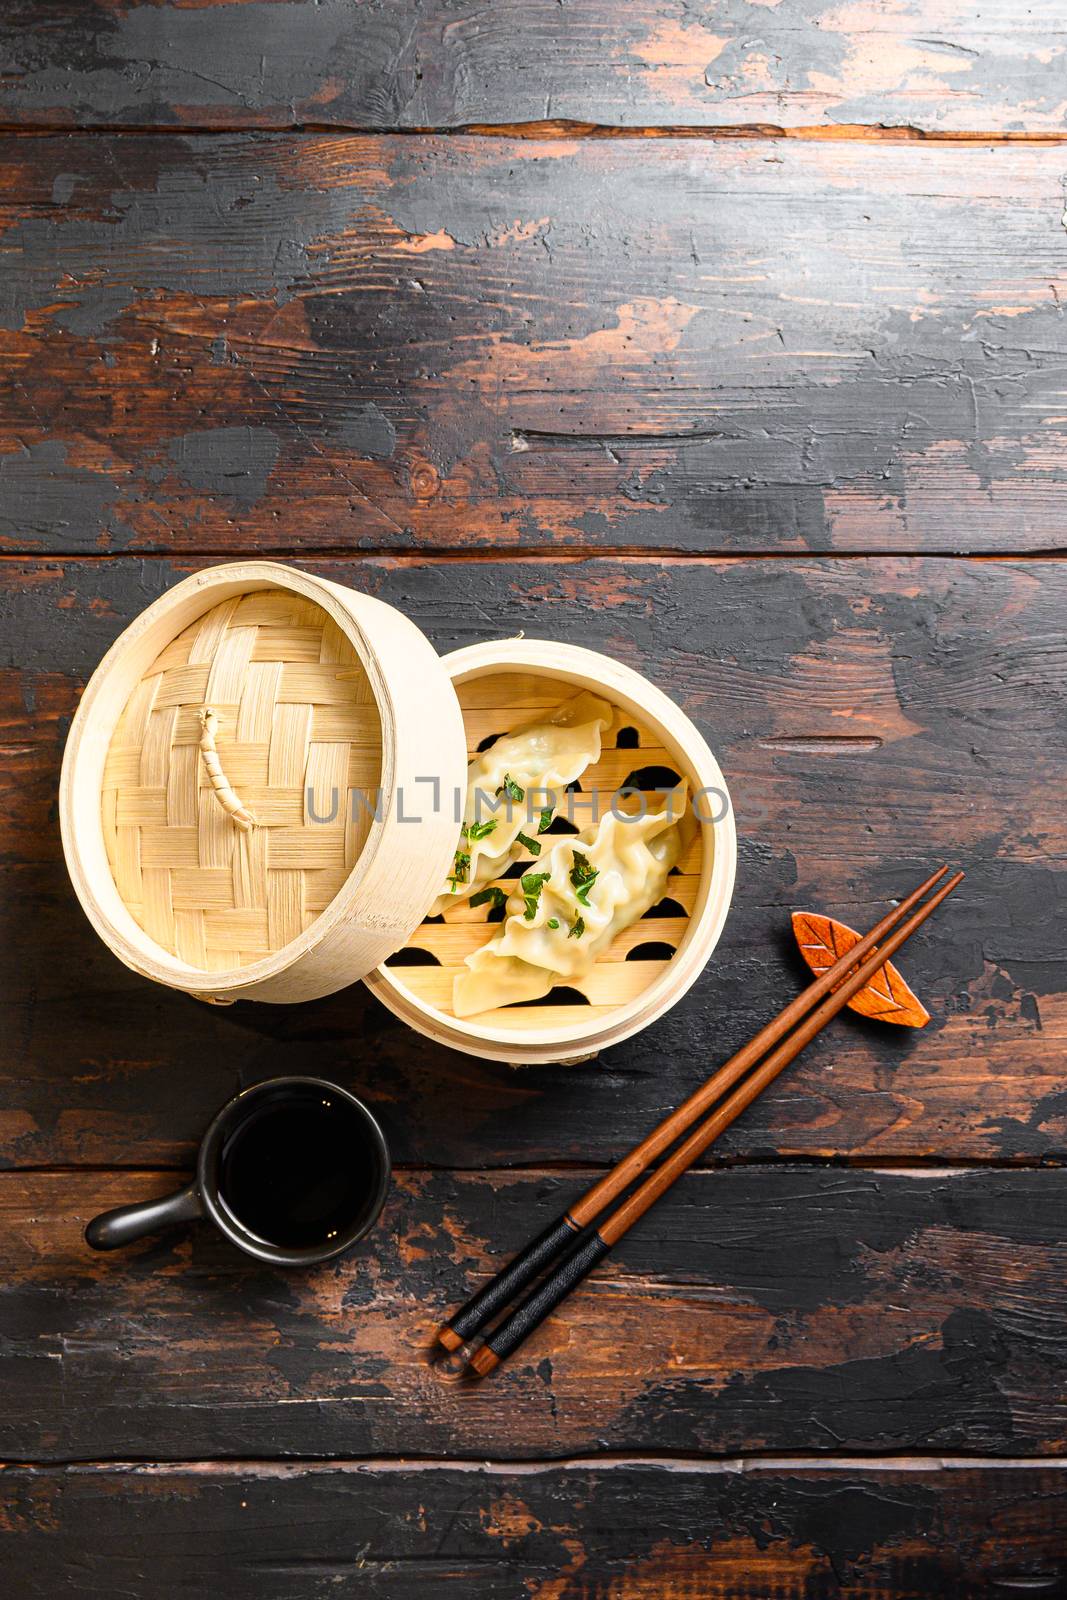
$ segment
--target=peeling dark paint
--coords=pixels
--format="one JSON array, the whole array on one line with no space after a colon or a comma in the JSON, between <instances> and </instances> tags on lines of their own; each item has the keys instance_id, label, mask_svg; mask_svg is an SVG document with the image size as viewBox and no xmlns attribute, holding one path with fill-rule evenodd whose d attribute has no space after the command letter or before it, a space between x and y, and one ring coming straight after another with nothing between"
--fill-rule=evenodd
<instances>
[{"instance_id":1,"label":"peeling dark paint","mask_svg":"<svg viewBox=\"0 0 1067 1600\"><path fill-rule=\"evenodd\" d=\"M189 1457L291 1455L436 1453L473 1461L500 1452L521 1460L605 1450L697 1452L759 1449L833 1451L978 1449L1026 1456L1062 1450L1065 1419L1052 1389L1066 1352L1060 1282L1067 1173L855 1174L775 1167L691 1175L492 1383L475 1389L447 1384L426 1362L431 1332L446 1308L462 1301L498 1260L552 1218L586 1175L400 1171L379 1230L346 1258L298 1278L251 1263L208 1226L195 1226L104 1259L87 1254L80 1230L93 1208L162 1192L174 1178L158 1173L0 1174L0 1194L12 1226L0 1242L4 1281L7 1392L0 1428L5 1458ZM108 1394L107 1406L72 1405L67 1397L72 1383Z\"/></svg>"},{"instance_id":2,"label":"peeling dark paint","mask_svg":"<svg viewBox=\"0 0 1067 1600\"><path fill-rule=\"evenodd\" d=\"M396 430L389 419L374 402L367 402L358 407L335 427L333 436L337 443L356 456L378 459L389 459L396 449Z\"/></svg>"},{"instance_id":3,"label":"peeling dark paint","mask_svg":"<svg viewBox=\"0 0 1067 1600\"><path fill-rule=\"evenodd\" d=\"M55 325L81 338L100 334L118 319L121 314L133 303L136 294L130 286L102 283L81 292L77 301L56 311L54 317Z\"/></svg>"},{"instance_id":4,"label":"peeling dark paint","mask_svg":"<svg viewBox=\"0 0 1067 1600\"><path fill-rule=\"evenodd\" d=\"M1058 300L1062 162L1054 149L1003 148L992 183L987 152L971 146L785 142L771 165L760 143L651 140L636 164L626 143L433 138L101 137L16 142L1 316L32 350L3 395L7 438L109 436L130 544L142 548L320 548L453 544L751 551L1058 549L1063 537L1053 499L1063 479L1060 393L1067 329ZM157 494L153 471L171 435L232 426L235 417L284 439L287 468L236 524L229 504L180 504ZM892 260L892 286L871 286L871 261ZM80 177L65 205L49 200L64 172ZM1004 227L1002 194L1012 192L1011 227Z\"/></svg>"},{"instance_id":5,"label":"peeling dark paint","mask_svg":"<svg viewBox=\"0 0 1067 1600\"><path fill-rule=\"evenodd\" d=\"M173 471L193 488L208 493L233 497L242 506L252 506L265 492L268 478L279 460L279 441L273 432L263 427L231 427L186 434L171 441L168 452Z\"/></svg>"},{"instance_id":6,"label":"peeling dark paint","mask_svg":"<svg viewBox=\"0 0 1067 1600\"><path fill-rule=\"evenodd\" d=\"M86 208L84 215L28 217L7 230L2 242L14 261L0 281L0 326L18 332L27 314L59 301L89 302L84 332L105 325L120 307L108 304L127 284L139 290L191 291L202 296L257 295L284 304L307 271L309 245L341 216L335 199L317 190L302 193L281 187L274 178L247 167L242 171L196 162L191 169L177 148L152 152L156 181L153 187L117 187L96 197L96 213L82 185L73 200ZM220 249L219 228L231 235L229 245ZM191 274L190 259L201 257Z\"/></svg>"},{"instance_id":7,"label":"peeling dark paint","mask_svg":"<svg viewBox=\"0 0 1067 1600\"><path fill-rule=\"evenodd\" d=\"M73 549L90 549L96 546L101 525L106 525L118 488L109 475L70 464L66 442L48 439L22 447L12 454L0 454L0 540L30 547L58 539Z\"/></svg>"},{"instance_id":8,"label":"peeling dark paint","mask_svg":"<svg viewBox=\"0 0 1067 1600\"><path fill-rule=\"evenodd\" d=\"M73 173L59 172L53 182L51 196L53 203L59 206L66 205L71 199L79 181L78 175Z\"/></svg>"},{"instance_id":9,"label":"peeling dark paint","mask_svg":"<svg viewBox=\"0 0 1067 1600\"><path fill-rule=\"evenodd\" d=\"M727 1448L750 1435L749 1407L760 1418L783 1412L795 1418L791 1435L794 1447L821 1449L913 1449L917 1419L921 1415L922 1448L1010 1449L1015 1434L1010 1402L1004 1390L1014 1352L1011 1339L995 1320L980 1310L954 1310L942 1325L940 1342L922 1340L906 1350L824 1366L808 1364L750 1373L742 1370L714 1392L707 1385L654 1383L629 1413L627 1428L661 1430L682 1448Z\"/></svg>"},{"instance_id":10,"label":"peeling dark paint","mask_svg":"<svg viewBox=\"0 0 1067 1600\"><path fill-rule=\"evenodd\" d=\"M856 122L937 129L1031 129L1061 131L1060 38L1044 10L1015 25L1014 14L919 3L843 10L831 0L756 6L740 0L677 0L619 8L604 0L585 4L581 29L561 27L556 0L498 0L487 18L456 14L446 0L354 9L341 0L139 5L91 10L70 0L53 6L46 25L32 7L16 6L4 40L10 65L0 102L7 117L32 125L74 117L84 125L128 122L135 126L210 125L221 117L244 126L283 126L321 120L339 126L415 128L561 119L620 126L798 126ZM552 73L544 71L545 39L551 40Z\"/></svg>"},{"instance_id":11,"label":"peeling dark paint","mask_svg":"<svg viewBox=\"0 0 1067 1600\"><path fill-rule=\"evenodd\" d=\"M739 1571L780 1600L818 1600L886 1594L905 1600L950 1593L973 1600L995 1586L1058 1594L1064 1566L1059 1531L1066 1513L1062 1477L1053 1466L896 1464L875 1460L832 1471L809 1462L786 1465L627 1462L560 1465L529 1474L501 1462L466 1470L444 1463L418 1469L387 1462L279 1467L265 1464L10 1469L11 1519L22 1553L18 1566L27 1600L51 1600L91 1548L94 1573L119 1573L141 1600L163 1600L194 1573L215 1571L223 1559L234 1600L289 1600L296 1586L378 1585L396 1600L416 1600L427 1593L492 1600L532 1585L563 1600L625 1592L624 1586L665 1597L731 1593ZM129 1527L140 1529L146 1555L130 1550Z\"/></svg>"}]
</instances>

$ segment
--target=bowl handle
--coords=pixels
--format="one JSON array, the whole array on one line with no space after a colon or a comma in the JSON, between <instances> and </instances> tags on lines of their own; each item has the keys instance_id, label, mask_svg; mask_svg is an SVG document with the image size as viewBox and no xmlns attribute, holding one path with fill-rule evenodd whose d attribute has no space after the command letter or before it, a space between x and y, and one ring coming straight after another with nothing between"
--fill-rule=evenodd
<instances>
[{"instance_id":1,"label":"bowl handle","mask_svg":"<svg viewBox=\"0 0 1067 1600\"><path fill-rule=\"evenodd\" d=\"M93 1218L85 1229L85 1240L94 1250L111 1250L132 1242L151 1232L183 1222L195 1220L204 1214L197 1183L192 1183L183 1189L158 1199L111 1209Z\"/></svg>"}]
</instances>

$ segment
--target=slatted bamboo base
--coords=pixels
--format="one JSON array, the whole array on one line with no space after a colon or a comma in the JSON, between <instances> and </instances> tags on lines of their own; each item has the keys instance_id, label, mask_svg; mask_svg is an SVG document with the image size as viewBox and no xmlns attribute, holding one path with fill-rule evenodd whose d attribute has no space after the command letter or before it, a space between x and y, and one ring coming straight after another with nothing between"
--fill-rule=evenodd
<instances>
[{"instance_id":1,"label":"slatted bamboo base","mask_svg":"<svg viewBox=\"0 0 1067 1600\"><path fill-rule=\"evenodd\" d=\"M357 861L369 830L381 765L381 723L365 669L336 623L309 598L279 590L264 590L224 600L169 642L133 689L110 744L102 787L103 834L117 890L138 925L169 953L199 969L213 972L246 966L285 947L308 928L335 898ZM200 709L207 704L218 717L217 754L227 780L256 820L250 831L241 831L219 802L200 751Z\"/></svg>"},{"instance_id":2,"label":"slatted bamboo base","mask_svg":"<svg viewBox=\"0 0 1067 1600\"><path fill-rule=\"evenodd\" d=\"M481 1013L474 1021L481 1026L534 1036L544 1030L592 1023L635 1001L661 977L669 964L660 947L676 951L684 944L702 879L704 849L700 830L668 879L664 898L631 928L622 932L585 978L547 996L543 1002L501 1008ZM385 966L388 976L422 1005L452 1019L452 982L467 956L492 938L495 928L485 905L475 909L462 904L449 912L448 920L423 921L402 951ZM686 772L661 741L632 711L615 706L611 727L603 736L601 757L580 778L580 791L572 795L574 827L581 828L608 811L613 797L633 774L652 768L663 782L648 790L646 798L650 809ZM501 670L456 683L471 756L490 738L525 724L574 696L582 686L557 678ZM506 893L514 889L514 877L495 880ZM545 851L556 841L556 833L541 836ZM643 946L656 946L656 953L647 957ZM610 690L597 688L610 700Z\"/></svg>"}]
</instances>

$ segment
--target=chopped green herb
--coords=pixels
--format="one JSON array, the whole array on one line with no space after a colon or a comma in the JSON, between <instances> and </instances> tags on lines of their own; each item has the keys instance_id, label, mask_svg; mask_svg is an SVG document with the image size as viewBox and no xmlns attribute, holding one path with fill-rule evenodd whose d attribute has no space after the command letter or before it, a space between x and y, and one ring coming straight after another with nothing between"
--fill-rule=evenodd
<instances>
[{"instance_id":1,"label":"chopped green herb","mask_svg":"<svg viewBox=\"0 0 1067 1600\"><path fill-rule=\"evenodd\" d=\"M502 783L496 790L496 795L505 794L510 800L521 801L525 798L525 790L511 778L510 774L505 774Z\"/></svg>"},{"instance_id":2,"label":"chopped green herb","mask_svg":"<svg viewBox=\"0 0 1067 1600\"><path fill-rule=\"evenodd\" d=\"M585 926L584 919L578 914L568 933L568 938L581 938L585 931Z\"/></svg>"},{"instance_id":3,"label":"chopped green herb","mask_svg":"<svg viewBox=\"0 0 1067 1600\"><path fill-rule=\"evenodd\" d=\"M498 818L492 818L484 821L465 824L462 829L463 836L472 841L478 841L488 836L497 828Z\"/></svg>"},{"instance_id":4,"label":"chopped green herb","mask_svg":"<svg viewBox=\"0 0 1067 1600\"><path fill-rule=\"evenodd\" d=\"M470 858L469 854L458 849L454 856L453 868L448 880L454 893L459 885L467 883L469 878Z\"/></svg>"},{"instance_id":5,"label":"chopped green herb","mask_svg":"<svg viewBox=\"0 0 1067 1600\"><path fill-rule=\"evenodd\" d=\"M549 805L541 809L538 830L538 834L544 834L550 826L553 819L554 810L553 806Z\"/></svg>"},{"instance_id":6,"label":"chopped green herb","mask_svg":"<svg viewBox=\"0 0 1067 1600\"><path fill-rule=\"evenodd\" d=\"M591 866L587 857L580 851L574 850L572 867L570 873L570 881L575 889L577 900L584 906L589 907L588 893L599 874L599 870Z\"/></svg>"},{"instance_id":7,"label":"chopped green herb","mask_svg":"<svg viewBox=\"0 0 1067 1600\"><path fill-rule=\"evenodd\" d=\"M491 904L494 909L499 909L506 905L507 896L503 890L496 886L491 886L483 889L471 897L470 902L471 907L477 907L483 904Z\"/></svg>"},{"instance_id":8,"label":"chopped green herb","mask_svg":"<svg viewBox=\"0 0 1067 1600\"><path fill-rule=\"evenodd\" d=\"M550 929L558 929L560 925L558 918L550 918L546 925Z\"/></svg>"},{"instance_id":9,"label":"chopped green herb","mask_svg":"<svg viewBox=\"0 0 1067 1600\"><path fill-rule=\"evenodd\" d=\"M550 876L550 872L523 874L520 880L520 886L525 900L524 919L533 920L536 912L541 889Z\"/></svg>"},{"instance_id":10,"label":"chopped green herb","mask_svg":"<svg viewBox=\"0 0 1067 1600\"><path fill-rule=\"evenodd\" d=\"M516 835L516 842L522 845L529 854L535 857L539 856L541 852L541 844L536 840L531 838L520 830Z\"/></svg>"}]
</instances>

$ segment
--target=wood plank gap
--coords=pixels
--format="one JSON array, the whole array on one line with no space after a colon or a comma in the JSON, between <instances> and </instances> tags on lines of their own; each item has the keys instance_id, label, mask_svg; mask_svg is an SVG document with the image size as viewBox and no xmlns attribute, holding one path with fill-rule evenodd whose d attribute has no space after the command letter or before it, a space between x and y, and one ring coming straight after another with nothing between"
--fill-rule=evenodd
<instances>
[{"instance_id":1,"label":"wood plank gap","mask_svg":"<svg viewBox=\"0 0 1067 1600\"><path fill-rule=\"evenodd\" d=\"M857 123L787 127L769 123L741 123L733 125L657 124L627 126L563 120L493 124L470 123L399 127L383 124L302 121L255 126L246 122L169 125L51 123L30 128L16 123L0 122L1 135L25 139L97 135L144 138L231 137L235 134L268 137L303 134L402 138L457 137L545 140L605 139L618 140L678 139L709 142L726 142L739 139L771 141L835 142L1058 145L1067 142L1067 131L925 130L909 124L890 125Z\"/></svg>"},{"instance_id":2,"label":"wood plank gap","mask_svg":"<svg viewBox=\"0 0 1067 1600\"><path fill-rule=\"evenodd\" d=\"M571 564L592 561L687 563L806 562L828 561L939 560L954 562L1034 562L1067 560L1067 547L1003 552L929 551L901 548L871 550L823 549L756 550L743 552L715 549L698 551L666 546L511 546L424 548L329 546L300 548L258 546L254 559L286 560L305 564L317 561L357 560L396 568L428 564L468 564L497 562ZM225 548L175 552L165 548L130 551L43 551L39 548L8 548L0 553L0 571L4 562L38 562L43 566L65 563L100 564L128 562L167 561L177 569L191 571L216 561L250 559L248 550Z\"/></svg>"},{"instance_id":3,"label":"wood plank gap","mask_svg":"<svg viewBox=\"0 0 1067 1600\"><path fill-rule=\"evenodd\" d=\"M753 1451L738 1455L698 1455L666 1451L634 1454L618 1452L568 1457L467 1459L422 1455L191 1458L187 1460L140 1458L75 1458L59 1461L8 1459L0 1462L0 1474L35 1472L52 1475L115 1472L144 1477L171 1477L195 1473L231 1478L251 1473L281 1478L333 1472L388 1473L442 1472L535 1477L566 1472L625 1470L646 1467L713 1475L782 1471L916 1473L920 1472L1067 1470L1067 1455L999 1457L981 1453L943 1455L931 1453L813 1455L809 1452Z\"/></svg>"},{"instance_id":4,"label":"wood plank gap","mask_svg":"<svg viewBox=\"0 0 1067 1600\"><path fill-rule=\"evenodd\" d=\"M824 1156L786 1153L752 1156L742 1154L710 1160L691 1169L705 1176L720 1172L795 1169L809 1171L861 1171L885 1177L945 1178L979 1172L1019 1173L1037 1171L1061 1171L1067 1164L1067 1159L1021 1157L1010 1162L999 1157L958 1159L917 1155L886 1158L842 1155ZM528 1180L558 1176L593 1179L609 1168L611 1163L562 1159L504 1166L465 1166L454 1162L441 1164L392 1161L392 1172L417 1177L444 1173L489 1180L507 1179ZM11 1164L0 1168L0 1184L6 1179L31 1175L58 1177L90 1174L188 1177L195 1167L195 1152L191 1151L189 1161L170 1164L111 1163Z\"/></svg>"}]
</instances>

